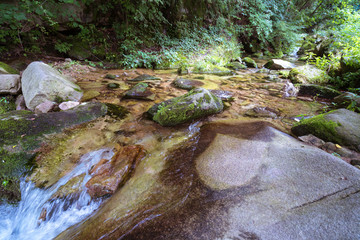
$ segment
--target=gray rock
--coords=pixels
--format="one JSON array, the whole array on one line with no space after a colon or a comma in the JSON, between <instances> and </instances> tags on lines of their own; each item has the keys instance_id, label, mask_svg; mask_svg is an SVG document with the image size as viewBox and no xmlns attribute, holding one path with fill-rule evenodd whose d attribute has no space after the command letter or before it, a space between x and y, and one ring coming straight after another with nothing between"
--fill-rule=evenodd
<instances>
[{"instance_id":1,"label":"gray rock","mask_svg":"<svg viewBox=\"0 0 360 240\"><path fill-rule=\"evenodd\" d=\"M148 110L148 112L154 121L158 122L161 126L172 126L180 124L198 118L221 112L223 109L223 105L222 101L212 94L209 90L201 88L197 88L192 90L186 94L163 102L159 104L155 104L153 107Z\"/></svg>"},{"instance_id":2,"label":"gray rock","mask_svg":"<svg viewBox=\"0 0 360 240\"><path fill-rule=\"evenodd\" d=\"M157 239L303 239L357 239L359 235L360 193L360 171L341 160L315 147L308 146L262 122L238 122L234 124L210 124L202 128L196 149L194 162L187 159L192 158L191 148L164 156L169 167L168 171L174 170L175 177L162 170L160 186L154 189L141 188L137 192L132 187L145 185L137 178L129 181L122 191L109 200L110 206L104 206L88 220L65 231L56 239L71 239L72 235L80 239L100 238L104 236L114 239ZM145 210L133 204L124 205L125 200L133 201L134 196L142 196L141 203L147 202ZM149 173L144 170L143 176L149 182L154 179L145 177L158 169L154 167ZM173 191L166 189L170 183ZM183 196L179 198L174 192ZM190 167L195 165L195 170Z\"/></svg>"},{"instance_id":3,"label":"gray rock","mask_svg":"<svg viewBox=\"0 0 360 240\"><path fill-rule=\"evenodd\" d=\"M46 64L41 62L33 62L27 67L23 73L22 78L22 84L23 94L25 99L26 105L30 110L34 110L36 106L43 102L47 100L58 102L65 101L63 100L72 101L80 101L83 94L79 86L70 81L62 75L57 71Z\"/></svg>"},{"instance_id":4,"label":"gray rock","mask_svg":"<svg viewBox=\"0 0 360 240\"><path fill-rule=\"evenodd\" d=\"M302 120L295 126L291 129L294 134L298 136L304 136L302 135L312 134L321 139L325 141L333 142L356 150L360 151L360 114L344 109L339 109L334 111L324 114L319 115L311 118Z\"/></svg>"},{"instance_id":5,"label":"gray rock","mask_svg":"<svg viewBox=\"0 0 360 240\"><path fill-rule=\"evenodd\" d=\"M149 85L147 83L141 82L132 87L131 89L124 94L124 98L131 98L136 99L149 100L153 101L155 98L155 93L149 89Z\"/></svg>"},{"instance_id":6,"label":"gray rock","mask_svg":"<svg viewBox=\"0 0 360 240\"><path fill-rule=\"evenodd\" d=\"M337 107L342 107L346 108L347 107L351 104L354 104L354 107L356 107L360 108L360 96L356 94L349 92L347 92L343 94L334 98L334 101L337 105Z\"/></svg>"},{"instance_id":7,"label":"gray rock","mask_svg":"<svg viewBox=\"0 0 360 240\"><path fill-rule=\"evenodd\" d=\"M308 135L302 136L301 136L298 138L302 141L308 143L317 147L322 147L325 143L324 141L318 138L311 134Z\"/></svg>"},{"instance_id":8,"label":"gray rock","mask_svg":"<svg viewBox=\"0 0 360 240\"><path fill-rule=\"evenodd\" d=\"M265 67L272 70L276 70L291 69L295 67L297 67L292 63L284 60L278 59L273 59L269 61L263 66Z\"/></svg>"},{"instance_id":9,"label":"gray rock","mask_svg":"<svg viewBox=\"0 0 360 240\"><path fill-rule=\"evenodd\" d=\"M0 74L0 94L10 94L14 95L18 94L21 86L20 81L20 75L16 74Z\"/></svg>"},{"instance_id":10,"label":"gray rock","mask_svg":"<svg viewBox=\"0 0 360 240\"><path fill-rule=\"evenodd\" d=\"M45 101L37 106L35 108L34 112L37 114L42 113L46 113L52 110L56 105L56 103L48 100Z\"/></svg>"},{"instance_id":11,"label":"gray rock","mask_svg":"<svg viewBox=\"0 0 360 240\"><path fill-rule=\"evenodd\" d=\"M81 103L72 101L66 101L68 102L63 102L60 104L59 105L60 110L61 110L65 111L75 107L79 105Z\"/></svg>"},{"instance_id":12,"label":"gray rock","mask_svg":"<svg viewBox=\"0 0 360 240\"><path fill-rule=\"evenodd\" d=\"M16 99L15 103L16 107L16 110L26 110L26 106L24 97L21 93Z\"/></svg>"},{"instance_id":13,"label":"gray rock","mask_svg":"<svg viewBox=\"0 0 360 240\"><path fill-rule=\"evenodd\" d=\"M269 118L274 118L278 117L279 113L275 110L268 107L256 107L251 109L250 109L245 112L245 115L251 117Z\"/></svg>"},{"instance_id":14,"label":"gray rock","mask_svg":"<svg viewBox=\"0 0 360 240\"><path fill-rule=\"evenodd\" d=\"M190 90L194 88L203 86L204 84L204 82L196 80L193 80L181 78L177 78L177 79L173 81L173 85L179 88L187 90Z\"/></svg>"}]
</instances>

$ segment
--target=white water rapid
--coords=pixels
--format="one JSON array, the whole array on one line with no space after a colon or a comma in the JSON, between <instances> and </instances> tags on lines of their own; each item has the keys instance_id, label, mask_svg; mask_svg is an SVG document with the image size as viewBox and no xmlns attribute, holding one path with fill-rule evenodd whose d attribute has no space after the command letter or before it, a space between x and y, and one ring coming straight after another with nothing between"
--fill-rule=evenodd
<instances>
[{"instance_id":1,"label":"white water rapid","mask_svg":"<svg viewBox=\"0 0 360 240\"><path fill-rule=\"evenodd\" d=\"M85 184L90 178L88 171L92 166L104 158L110 159L114 153L109 149L103 149L85 154L80 160L78 166L74 168L71 172L59 180L55 185L50 188L45 190L36 188L32 182L21 181L21 193L22 199L16 206L6 204L0 205L0 240L47 240L55 238L61 232L84 219L96 210L97 210L102 201L92 201L90 197L86 192ZM78 199L57 199L49 201L54 193L72 178L85 173L86 174L82 183L81 192ZM44 208L52 210L45 221L38 220Z\"/></svg>"}]
</instances>

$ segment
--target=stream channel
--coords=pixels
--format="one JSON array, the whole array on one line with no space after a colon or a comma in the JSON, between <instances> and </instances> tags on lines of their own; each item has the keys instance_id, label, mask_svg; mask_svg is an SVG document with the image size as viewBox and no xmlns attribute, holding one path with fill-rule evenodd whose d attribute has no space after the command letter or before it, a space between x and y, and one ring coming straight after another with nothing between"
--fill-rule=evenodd
<instances>
[{"instance_id":1,"label":"stream channel","mask_svg":"<svg viewBox=\"0 0 360 240\"><path fill-rule=\"evenodd\" d=\"M205 150L206 138L200 141L202 134L199 128L211 123L219 123L218 129L222 129L221 124L228 124L237 128L231 127L220 134L232 134L237 132L245 139L251 139L268 126L288 134L296 115L313 115L327 104L311 98L297 98L290 80L282 79L274 72L259 73L257 69L240 70L231 76L220 76L209 74L192 74L182 77L202 82L201 87L213 90L229 91L233 95L232 100L226 104L226 109L221 113L175 127L163 127L142 116L153 104L187 93L186 90L176 88L171 84L178 76L175 70L150 70L144 69L128 70L109 70L85 68L77 69L73 65L63 71L77 79L78 83L85 92L96 92L100 93L92 100L124 106L130 112L125 119L114 119L107 116L96 120L73 132L56 136L60 141L62 163L54 166L45 161L39 162L39 166L34 173L21 181L21 201L16 205L0 204L0 240L81 239L147 239L145 234L143 238L130 235L141 226L171 211L177 211L185 205L189 210L176 216L180 219L196 210L209 211L189 220L194 221L199 218L211 218L209 225L198 226L216 239L218 235L211 233L211 226L224 224L210 215L227 209L230 202L238 202L245 195L260 191L253 183L235 192L224 186L209 188L199 176L194 158ZM102 159L110 159L120 146L141 146L146 153L121 188L111 196L94 199L87 193L86 183L90 178L89 171ZM141 74L149 74L162 79L147 82L156 96L154 101L147 101L121 98L122 94L134 85L130 80ZM76 191L59 197L59 191L73 179L82 176L76 184ZM270 109L271 115L254 116L250 111L255 107ZM178 239L196 239L196 228L192 228L193 232ZM242 232L242 239L258 239L252 233ZM241 123L254 122L266 120L266 125L257 124L241 125ZM110 83L118 83L120 88L110 89L106 86ZM60 151L42 153L50 158ZM115 79L104 78L108 74L114 75ZM156 226L153 230L148 232L156 233ZM167 221L165 217L159 224ZM58 63L59 67L67 63Z\"/></svg>"}]
</instances>

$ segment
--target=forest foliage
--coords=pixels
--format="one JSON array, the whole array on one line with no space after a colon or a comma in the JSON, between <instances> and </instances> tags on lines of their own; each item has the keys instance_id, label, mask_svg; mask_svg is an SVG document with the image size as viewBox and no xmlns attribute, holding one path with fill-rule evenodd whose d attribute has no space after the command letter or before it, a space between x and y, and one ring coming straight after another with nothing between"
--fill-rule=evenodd
<instances>
[{"instance_id":1,"label":"forest foliage","mask_svg":"<svg viewBox=\"0 0 360 240\"><path fill-rule=\"evenodd\" d=\"M331 62L351 58L351 65L359 61L359 31L359 3L354 0L198 0L108 0L45 0L36 1L26 0L8 1L0 2L0 54L2 58L27 54L52 53L68 56L75 52L87 59L112 61L127 67L155 67L160 65L167 66L173 63L191 61L191 56L195 54L205 55L210 48L218 57L210 60L216 62L222 62L221 57L225 52L231 59L240 56L241 52L254 53L263 52L268 55L279 57L292 51L304 34L318 33L333 36L335 40L333 47L341 49L342 55L320 56L316 60L319 66L328 67ZM217 51L213 46L221 46Z\"/></svg>"}]
</instances>

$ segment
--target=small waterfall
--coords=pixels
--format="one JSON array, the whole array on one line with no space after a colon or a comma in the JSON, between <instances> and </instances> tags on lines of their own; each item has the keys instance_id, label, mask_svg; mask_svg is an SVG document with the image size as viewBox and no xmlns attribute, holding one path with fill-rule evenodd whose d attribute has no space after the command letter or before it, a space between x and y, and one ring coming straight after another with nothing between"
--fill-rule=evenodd
<instances>
[{"instance_id":1,"label":"small waterfall","mask_svg":"<svg viewBox=\"0 0 360 240\"><path fill-rule=\"evenodd\" d=\"M22 199L16 206L6 204L0 205L0 240L34 240L53 239L60 233L69 227L79 222L84 219L96 210L97 210L102 201L92 201L90 197L86 192L85 184L90 178L88 171L92 166L99 162L102 158L110 159L114 153L109 149L102 149L84 155L80 160L79 164L68 174L59 180L55 185L48 189L44 190L35 187L34 183L22 180L20 185L21 189ZM81 191L76 199L59 198L51 199L54 193L71 179L82 174L86 175L81 183ZM39 219L44 209L52 209L45 221Z\"/></svg>"},{"instance_id":2,"label":"small waterfall","mask_svg":"<svg viewBox=\"0 0 360 240\"><path fill-rule=\"evenodd\" d=\"M284 86L283 91L283 96L284 98L291 97L296 97L298 92L298 89L289 81L287 81Z\"/></svg>"}]
</instances>

